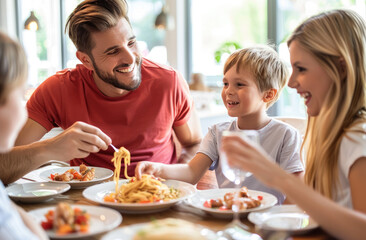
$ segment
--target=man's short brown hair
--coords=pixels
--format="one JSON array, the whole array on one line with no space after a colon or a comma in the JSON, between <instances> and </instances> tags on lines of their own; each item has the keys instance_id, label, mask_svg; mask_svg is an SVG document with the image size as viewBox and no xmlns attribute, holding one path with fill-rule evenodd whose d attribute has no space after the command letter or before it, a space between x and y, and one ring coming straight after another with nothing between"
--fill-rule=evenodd
<instances>
[{"instance_id":1,"label":"man's short brown hair","mask_svg":"<svg viewBox=\"0 0 366 240\"><path fill-rule=\"evenodd\" d=\"M94 45L91 38L91 33L103 31L116 26L120 19L125 18L129 24L128 11L128 6L126 0L85 0L79 4L69 16L66 25L65 32L68 30L69 37L73 42L77 49L78 50L90 54L92 49Z\"/></svg>"}]
</instances>

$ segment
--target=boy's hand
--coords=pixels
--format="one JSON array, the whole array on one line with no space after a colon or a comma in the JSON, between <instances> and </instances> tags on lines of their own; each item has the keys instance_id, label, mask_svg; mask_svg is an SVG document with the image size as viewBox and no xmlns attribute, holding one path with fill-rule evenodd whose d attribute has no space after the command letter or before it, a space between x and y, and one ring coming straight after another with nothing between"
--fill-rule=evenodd
<instances>
[{"instance_id":1,"label":"boy's hand","mask_svg":"<svg viewBox=\"0 0 366 240\"><path fill-rule=\"evenodd\" d=\"M135 171L135 176L137 180L139 180L143 174L154 175L152 176L158 177L162 177L161 175L163 167L163 164L159 163L144 161L143 162L139 162L136 166Z\"/></svg>"}]
</instances>

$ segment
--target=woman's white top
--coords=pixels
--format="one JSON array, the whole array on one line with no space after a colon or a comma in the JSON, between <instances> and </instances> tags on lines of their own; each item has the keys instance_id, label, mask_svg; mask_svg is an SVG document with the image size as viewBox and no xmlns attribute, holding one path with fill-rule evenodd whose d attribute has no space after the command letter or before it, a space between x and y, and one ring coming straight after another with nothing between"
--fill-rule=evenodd
<instances>
[{"instance_id":1,"label":"woman's white top","mask_svg":"<svg viewBox=\"0 0 366 240\"><path fill-rule=\"evenodd\" d=\"M359 123L351 128L344 136L341 142L338 162L339 172L339 182L340 184L338 189L334 195L333 199L341 205L349 208L353 208L352 201L350 186L349 181L349 172L352 166L358 159L362 157L366 157L366 123Z\"/></svg>"}]
</instances>

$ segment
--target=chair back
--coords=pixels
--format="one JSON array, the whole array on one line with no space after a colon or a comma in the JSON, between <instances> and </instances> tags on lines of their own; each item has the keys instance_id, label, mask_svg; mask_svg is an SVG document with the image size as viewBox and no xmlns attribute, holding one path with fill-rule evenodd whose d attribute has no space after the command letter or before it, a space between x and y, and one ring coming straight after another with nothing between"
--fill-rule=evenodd
<instances>
[{"instance_id":1,"label":"chair back","mask_svg":"<svg viewBox=\"0 0 366 240\"><path fill-rule=\"evenodd\" d=\"M284 122L292 126L297 129L300 133L302 137L306 134L305 133L307 125L307 119L305 118L287 117L282 117L277 116L279 117L273 117L276 119Z\"/></svg>"}]
</instances>

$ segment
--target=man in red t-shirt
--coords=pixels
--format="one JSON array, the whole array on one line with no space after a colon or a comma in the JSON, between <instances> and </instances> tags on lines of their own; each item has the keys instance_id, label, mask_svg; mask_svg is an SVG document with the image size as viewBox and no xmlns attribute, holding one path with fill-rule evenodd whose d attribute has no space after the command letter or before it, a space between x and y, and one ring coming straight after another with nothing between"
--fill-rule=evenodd
<instances>
[{"instance_id":1,"label":"man in red t-shirt","mask_svg":"<svg viewBox=\"0 0 366 240\"><path fill-rule=\"evenodd\" d=\"M70 37L77 49L76 55L82 64L73 69L67 69L59 72L49 78L36 89L27 104L29 119L16 140L16 147L0 161L0 175L3 182L10 183L49 160L54 159L68 162L72 165L84 164L104 167L115 170L111 161L114 151L108 146L112 143L118 148L123 146L131 152L131 166L127 169L130 176L134 175L135 164L140 161L150 161L166 163L177 163L176 150L173 140L173 131L183 147L191 150L200 143L201 137L198 120L194 118L192 103L187 83L174 69L157 64L141 57L127 14L127 4L124 0L98 1L84 0L71 14L66 25ZM39 141L48 131L58 126L66 130L54 138ZM5 171L10 165L11 171Z\"/></svg>"}]
</instances>

